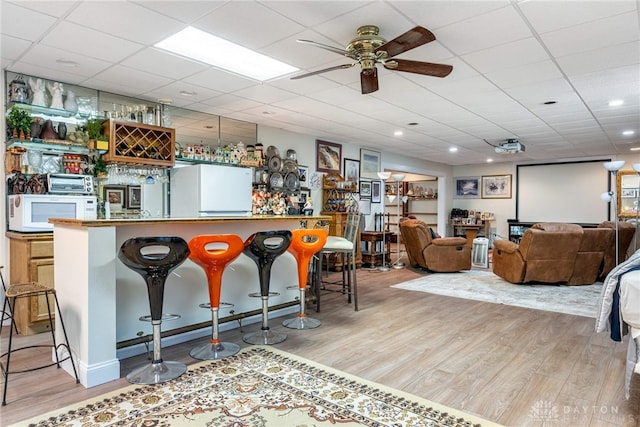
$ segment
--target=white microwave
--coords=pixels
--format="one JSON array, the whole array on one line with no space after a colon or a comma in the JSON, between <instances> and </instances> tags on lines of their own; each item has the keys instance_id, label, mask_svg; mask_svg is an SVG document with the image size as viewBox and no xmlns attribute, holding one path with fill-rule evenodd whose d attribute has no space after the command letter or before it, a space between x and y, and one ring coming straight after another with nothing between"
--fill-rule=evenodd
<instances>
[{"instance_id":1,"label":"white microwave","mask_svg":"<svg viewBox=\"0 0 640 427\"><path fill-rule=\"evenodd\" d=\"M53 231L53 225L48 222L50 218L81 219L97 219L97 200L95 196L58 195L16 194L9 195L8 206L9 230L21 232L32 232Z\"/></svg>"}]
</instances>

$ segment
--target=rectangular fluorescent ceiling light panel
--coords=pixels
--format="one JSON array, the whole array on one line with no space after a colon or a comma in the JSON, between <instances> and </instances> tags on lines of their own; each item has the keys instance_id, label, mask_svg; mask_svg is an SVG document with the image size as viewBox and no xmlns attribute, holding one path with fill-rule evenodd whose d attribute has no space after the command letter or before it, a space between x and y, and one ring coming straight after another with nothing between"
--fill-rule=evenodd
<instances>
[{"instance_id":1,"label":"rectangular fluorescent ceiling light panel","mask_svg":"<svg viewBox=\"0 0 640 427\"><path fill-rule=\"evenodd\" d=\"M260 81L264 81L295 72L299 69L274 59L192 27L188 27L181 31L156 44L155 47L220 68Z\"/></svg>"}]
</instances>

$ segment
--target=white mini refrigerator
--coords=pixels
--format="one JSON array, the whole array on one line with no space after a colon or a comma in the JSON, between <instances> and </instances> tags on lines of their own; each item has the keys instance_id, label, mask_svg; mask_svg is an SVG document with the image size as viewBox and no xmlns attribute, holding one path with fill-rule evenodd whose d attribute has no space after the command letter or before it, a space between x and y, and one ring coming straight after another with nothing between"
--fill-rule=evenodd
<instances>
[{"instance_id":1,"label":"white mini refrigerator","mask_svg":"<svg viewBox=\"0 0 640 427\"><path fill-rule=\"evenodd\" d=\"M171 170L170 193L170 213L173 218L222 217L229 216L252 216L252 188L253 174L251 168L203 164L175 168Z\"/></svg>"}]
</instances>

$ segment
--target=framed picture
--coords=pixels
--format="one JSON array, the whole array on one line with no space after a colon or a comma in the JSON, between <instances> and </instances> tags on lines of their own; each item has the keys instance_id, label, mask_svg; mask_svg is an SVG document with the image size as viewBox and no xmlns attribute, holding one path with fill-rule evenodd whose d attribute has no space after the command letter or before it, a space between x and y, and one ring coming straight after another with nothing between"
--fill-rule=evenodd
<instances>
[{"instance_id":1,"label":"framed picture","mask_svg":"<svg viewBox=\"0 0 640 427\"><path fill-rule=\"evenodd\" d=\"M360 149L360 178L369 178L374 179L379 178L377 174L381 169L381 152L367 149Z\"/></svg>"},{"instance_id":2,"label":"framed picture","mask_svg":"<svg viewBox=\"0 0 640 427\"><path fill-rule=\"evenodd\" d=\"M103 199L105 203L108 202L110 203L110 212L121 211L125 205L126 201L126 186L120 186L112 185L103 187Z\"/></svg>"},{"instance_id":3,"label":"framed picture","mask_svg":"<svg viewBox=\"0 0 640 427\"><path fill-rule=\"evenodd\" d=\"M320 140L316 140L316 170L319 172L325 172L329 173L333 172L341 174L341 168L342 156L341 151L342 147L341 144L334 143Z\"/></svg>"},{"instance_id":4,"label":"framed picture","mask_svg":"<svg viewBox=\"0 0 640 427\"><path fill-rule=\"evenodd\" d=\"M624 198L636 198L637 194L637 190L635 189L628 189L622 188L621 191L621 197Z\"/></svg>"},{"instance_id":5,"label":"framed picture","mask_svg":"<svg viewBox=\"0 0 640 427\"><path fill-rule=\"evenodd\" d=\"M360 183L359 187L360 191L360 199L371 199L372 193L372 182L363 180Z\"/></svg>"},{"instance_id":6,"label":"framed picture","mask_svg":"<svg viewBox=\"0 0 640 427\"><path fill-rule=\"evenodd\" d=\"M352 159L345 158L344 161L344 168L343 166L345 181L351 182L355 187L355 192L358 192L358 188L360 173L360 161Z\"/></svg>"},{"instance_id":7,"label":"framed picture","mask_svg":"<svg viewBox=\"0 0 640 427\"><path fill-rule=\"evenodd\" d=\"M382 199L382 182L378 180L379 181L372 181L371 195L371 199L372 203L380 203Z\"/></svg>"},{"instance_id":8,"label":"framed picture","mask_svg":"<svg viewBox=\"0 0 640 427\"><path fill-rule=\"evenodd\" d=\"M454 198L480 198L480 177L454 177L455 189Z\"/></svg>"},{"instance_id":9,"label":"framed picture","mask_svg":"<svg viewBox=\"0 0 640 427\"><path fill-rule=\"evenodd\" d=\"M140 209L141 205L141 186L137 185L132 185L127 186L126 209Z\"/></svg>"},{"instance_id":10,"label":"framed picture","mask_svg":"<svg viewBox=\"0 0 640 427\"><path fill-rule=\"evenodd\" d=\"M304 188L309 187L309 168L306 166L298 165L298 174L300 186Z\"/></svg>"},{"instance_id":11,"label":"framed picture","mask_svg":"<svg viewBox=\"0 0 640 427\"><path fill-rule=\"evenodd\" d=\"M507 199L511 198L511 174L504 175L482 176L482 198L503 198Z\"/></svg>"},{"instance_id":12,"label":"framed picture","mask_svg":"<svg viewBox=\"0 0 640 427\"><path fill-rule=\"evenodd\" d=\"M372 200L369 199L365 200L359 200L358 203L358 209L360 213L364 215L368 215L371 214L371 201Z\"/></svg>"}]
</instances>

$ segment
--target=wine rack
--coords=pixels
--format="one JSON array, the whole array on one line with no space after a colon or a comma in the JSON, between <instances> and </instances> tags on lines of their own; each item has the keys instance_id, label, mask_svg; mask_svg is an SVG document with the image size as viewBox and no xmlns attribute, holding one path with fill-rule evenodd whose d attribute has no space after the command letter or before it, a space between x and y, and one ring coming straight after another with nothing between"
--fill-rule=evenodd
<instances>
[{"instance_id":1,"label":"wine rack","mask_svg":"<svg viewBox=\"0 0 640 427\"><path fill-rule=\"evenodd\" d=\"M166 167L173 167L175 160L175 129L137 123L125 122L109 119L104 123L104 133L109 139L109 148L103 157L106 162L129 163L144 165Z\"/></svg>"}]
</instances>

